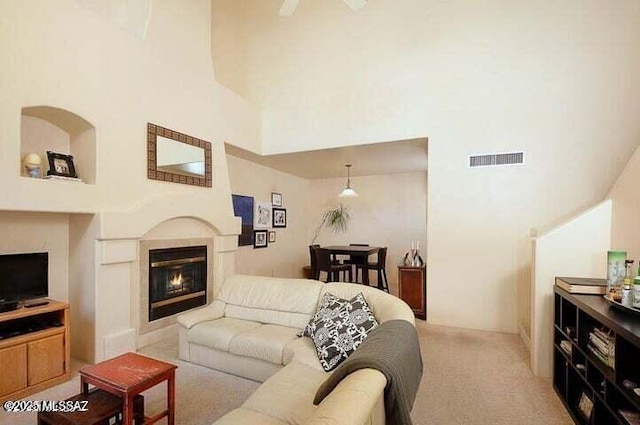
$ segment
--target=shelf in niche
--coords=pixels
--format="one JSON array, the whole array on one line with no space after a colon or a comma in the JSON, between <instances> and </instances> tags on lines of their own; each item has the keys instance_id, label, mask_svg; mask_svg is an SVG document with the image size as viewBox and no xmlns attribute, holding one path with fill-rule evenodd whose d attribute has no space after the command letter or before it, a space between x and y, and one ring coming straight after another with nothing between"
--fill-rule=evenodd
<instances>
[{"instance_id":1,"label":"shelf in niche","mask_svg":"<svg viewBox=\"0 0 640 425\"><path fill-rule=\"evenodd\" d=\"M7 182L11 189L9 196L0 197L0 210L13 211L30 211L60 213L82 213L93 214L98 212L98 187L94 185L70 181L55 181L26 177L18 177L12 182Z\"/></svg>"},{"instance_id":2,"label":"shelf in niche","mask_svg":"<svg viewBox=\"0 0 640 425\"><path fill-rule=\"evenodd\" d=\"M48 168L47 150L73 156L74 165L79 177L87 184L92 185L96 183L96 131L94 126L88 121L79 115L63 109L49 106L31 106L22 108L21 122L20 161L21 176L27 177L22 160L27 153L35 153L40 156L42 164L41 174L46 175Z\"/></svg>"},{"instance_id":3,"label":"shelf in niche","mask_svg":"<svg viewBox=\"0 0 640 425\"><path fill-rule=\"evenodd\" d=\"M67 179L60 179L34 178L30 177L20 176L21 179L36 182L50 182L67 184L80 185L86 185L95 186L92 184L87 183L83 181L82 181Z\"/></svg>"}]
</instances>

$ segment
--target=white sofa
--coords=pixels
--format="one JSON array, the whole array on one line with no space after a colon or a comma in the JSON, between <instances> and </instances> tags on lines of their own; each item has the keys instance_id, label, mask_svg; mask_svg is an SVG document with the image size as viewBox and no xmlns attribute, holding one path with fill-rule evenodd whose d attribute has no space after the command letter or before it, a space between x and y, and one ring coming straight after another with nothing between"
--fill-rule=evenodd
<instances>
[{"instance_id":1,"label":"white sofa","mask_svg":"<svg viewBox=\"0 0 640 425\"><path fill-rule=\"evenodd\" d=\"M312 402L317 389L328 376L319 363L311 338L297 336L314 314L320 298L326 291L348 300L361 291L379 323L393 319L404 319L414 324L413 312L402 300L374 288L348 283L324 283L314 280L275 278L241 275L226 278L216 299L209 306L179 316L179 354L181 359L264 383L250 397L243 405L216 421L217 425L257 424L385 424L383 395L386 379L378 370L366 369L353 373L343 380L319 406L314 406Z\"/></svg>"}]
</instances>

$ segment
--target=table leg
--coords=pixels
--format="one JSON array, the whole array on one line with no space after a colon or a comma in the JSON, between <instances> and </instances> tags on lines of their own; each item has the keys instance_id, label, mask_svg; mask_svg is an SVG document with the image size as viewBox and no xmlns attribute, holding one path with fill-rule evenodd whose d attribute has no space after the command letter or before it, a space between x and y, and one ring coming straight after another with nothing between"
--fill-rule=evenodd
<instances>
[{"instance_id":1,"label":"table leg","mask_svg":"<svg viewBox=\"0 0 640 425\"><path fill-rule=\"evenodd\" d=\"M124 399L123 414L123 425L133 425L133 394L127 394L122 398Z\"/></svg>"},{"instance_id":2,"label":"table leg","mask_svg":"<svg viewBox=\"0 0 640 425\"><path fill-rule=\"evenodd\" d=\"M364 285L369 286L369 276L368 259L368 255L364 257L363 266L363 276L362 281Z\"/></svg>"},{"instance_id":3,"label":"table leg","mask_svg":"<svg viewBox=\"0 0 640 425\"><path fill-rule=\"evenodd\" d=\"M172 371L167 383L167 394L168 416L168 425L174 425L175 415L175 371Z\"/></svg>"},{"instance_id":4,"label":"table leg","mask_svg":"<svg viewBox=\"0 0 640 425\"><path fill-rule=\"evenodd\" d=\"M85 380L83 376L81 376L81 393L85 395L87 395L89 392L89 385Z\"/></svg>"}]
</instances>

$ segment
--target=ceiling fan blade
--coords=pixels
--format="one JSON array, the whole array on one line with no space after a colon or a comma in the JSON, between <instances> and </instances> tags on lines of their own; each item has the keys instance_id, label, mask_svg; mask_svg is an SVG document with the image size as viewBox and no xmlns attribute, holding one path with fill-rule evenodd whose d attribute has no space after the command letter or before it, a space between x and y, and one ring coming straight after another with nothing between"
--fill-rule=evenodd
<instances>
[{"instance_id":1,"label":"ceiling fan blade","mask_svg":"<svg viewBox=\"0 0 640 425\"><path fill-rule=\"evenodd\" d=\"M291 16L294 12L299 2L299 0L285 0L282 5L280 9L279 14L281 16Z\"/></svg>"},{"instance_id":2,"label":"ceiling fan blade","mask_svg":"<svg viewBox=\"0 0 640 425\"><path fill-rule=\"evenodd\" d=\"M360 9L366 5L367 4L367 0L343 0L352 10L356 11Z\"/></svg>"}]
</instances>

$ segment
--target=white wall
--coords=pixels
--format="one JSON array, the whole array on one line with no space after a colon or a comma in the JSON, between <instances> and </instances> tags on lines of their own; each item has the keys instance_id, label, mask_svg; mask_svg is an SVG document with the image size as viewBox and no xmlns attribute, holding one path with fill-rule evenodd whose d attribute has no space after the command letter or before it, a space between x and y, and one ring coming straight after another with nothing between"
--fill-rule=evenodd
<instances>
[{"instance_id":1,"label":"white wall","mask_svg":"<svg viewBox=\"0 0 640 425\"><path fill-rule=\"evenodd\" d=\"M30 153L37 153L42 161L41 172L41 176L46 175L46 171L49 170L47 152L48 150L59 153L69 154L70 144L70 135L63 130L47 121L38 118L22 115L21 118L21 158ZM21 170L21 175L26 176L26 171L23 166Z\"/></svg>"},{"instance_id":2,"label":"white wall","mask_svg":"<svg viewBox=\"0 0 640 425\"><path fill-rule=\"evenodd\" d=\"M180 217L192 217L207 224L219 238L217 245L221 258L236 248L230 242L239 228L239 222L233 217L228 173L223 142L229 139L248 149L259 148L259 115L256 108L215 82L211 56L210 27L210 0L154 0L149 20L135 18L123 27L119 17L108 13L108 0L93 0L80 3L73 0L0 2L0 77L0 179L4 185L0 209L73 213L73 229L67 228L66 241L72 240L75 248L71 256L71 290L53 294L56 298L73 300L72 313L93 323L93 341L79 350L84 360L95 361L105 357L105 341L134 327L130 292L137 239L162 222ZM95 164L91 164L90 185L21 178L21 126L34 120L21 117L22 108L40 105L56 107L76 114L95 126ZM146 126L149 121L211 142L213 155L213 187L209 189L147 180ZM60 148L53 140L42 139L37 146ZM119 12L138 15L140 10L123 8ZM133 28L139 24L145 27L140 33ZM225 271L221 269L216 271L220 279ZM219 262L229 266L229 259Z\"/></svg>"},{"instance_id":3,"label":"white wall","mask_svg":"<svg viewBox=\"0 0 640 425\"><path fill-rule=\"evenodd\" d=\"M426 229L427 215L426 208L427 186L427 174L422 172L412 173L351 177L351 186L359 194L358 198L338 198L345 184L345 178L333 179L311 180L309 191L309 223L307 231L308 240L311 241L314 231L322 216L324 209L341 203L349 208L351 219L347 233L337 234L328 229L323 230L315 242L323 245L358 243L367 243L373 246L388 246L386 267L387 275L392 292L397 294L397 266L411 246L411 241L419 240L423 249L421 254L424 259L428 258L425 248L427 236ZM375 273L370 273L370 284L376 283ZM428 292L431 287L427 281ZM427 302L431 301L428 295Z\"/></svg>"},{"instance_id":4,"label":"white wall","mask_svg":"<svg viewBox=\"0 0 640 425\"><path fill-rule=\"evenodd\" d=\"M68 301L68 289L69 227L69 216L65 214L56 214L13 212L0 212L0 233L2 237L0 241L0 254L26 253L33 252L49 252L49 297L63 301Z\"/></svg>"},{"instance_id":5,"label":"white wall","mask_svg":"<svg viewBox=\"0 0 640 425\"><path fill-rule=\"evenodd\" d=\"M626 167L616 182L609 194L613 202L612 239L611 243L612 249L626 250L628 258L636 260L636 265L640 260L640 229L639 211L640 199L640 147L635 152L629 161Z\"/></svg>"},{"instance_id":6,"label":"white wall","mask_svg":"<svg viewBox=\"0 0 640 425\"><path fill-rule=\"evenodd\" d=\"M90 207L96 211L130 209L148 200L174 193L187 193L200 201L184 208L206 210L216 208L231 212L231 204L228 200L228 177L222 142L227 139L255 148L258 142L258 116L255 109L224 88L215 83L210 52L209 26L210 6L208 0L192 0L186 3L169 0L155 0L145 39L135 38L112 22L70 0L43 1L31 0L23 2L3 2L0 16L0 38L3 44L0 53L3 65L0 69L4 102L0 106L0 122L2 126L0 173L8 191L18 199L26 197L16 171L20 165L20 109L35 105L49 105L72 111L96 127L98 186L94 202ZM146 122L153 122L210 141L213 146L214 186L202 203L203 189L148 180L146 176ZM35 202L29 207L55 210L58 205L47 201L47 206Z\"/></svg>"},{"instance_id":7,"label":"white wall","mask_svg":"<svg viewBox=\"0 0 640 425\"><path fill-rule=\"evenodd\" d=\"M221 84L232 89L237 93L243 96L247 95L246 55L247 37L247 23L243 18L243 11L241 3L236 0L219 0L212 2L211 43L212 55L215 59L214 66L217 81Z\"/></svg>"},{"instance_id":8,"label":"white wall","mask_svg":"<svg viewBox=\"0 0 640 425\"><path fill-rule=\"evenodd\" d=\"M612 201L608 199L571 220L533 239L532 311L533 315L531 333L531 367L536 376L552 377L554 299L553 295L555 276L572 277L606 278L607 252L610 248L611 233Z\"/></svg>"},{"instance_id":9,"label":"white wall","mask_svg":"<svg viewBox=\"0 0 640 425\"><path fill-rule=\"evenodd\" d=\"M312 194L309 181L304 179L247 161L233 156L227 155L232 194L252 196L255 202L271 202L271 192L282 193L283 206L287 211L287 227L271 229L276 231L276 242L265 248L255 249L251 246L243 246L238 248L235 257L235 269L237 273L268 276L289 277L303 277L303 267L309 263L307 233L309 222L307 200Z\"/></svg>"},{"instance_id":10,"label":"white wall","mask_svg":"<svg viewBox=\"0 0 640 425\"><path fill-rule=\"evenodd\" d=\"M427 136L429 140L428 272L431 322L458 326L516 332L518 316L526 318L526 299L529 289L530 229L552 226L604 198L640 139L637 118L640 114L640 4L632 0L619 1L614 8L606 0L537 1L533 2L402 0L377 0L355 13L339 1L302 1L292 18L277 17L280 0L249 0L241 2L214 0L214 11L243 17L248 39L235 60L232 54L216 65L246 74L246 96L262 107L263 154L277 153ZM526 150L526 166L495 169L467 169L468 154Z\"/></svg>"}]
</instances>

